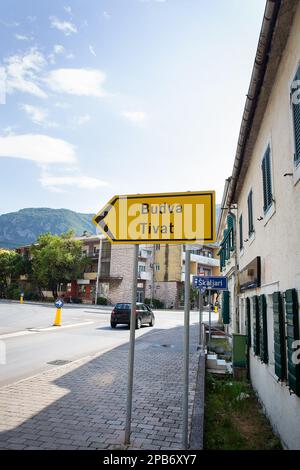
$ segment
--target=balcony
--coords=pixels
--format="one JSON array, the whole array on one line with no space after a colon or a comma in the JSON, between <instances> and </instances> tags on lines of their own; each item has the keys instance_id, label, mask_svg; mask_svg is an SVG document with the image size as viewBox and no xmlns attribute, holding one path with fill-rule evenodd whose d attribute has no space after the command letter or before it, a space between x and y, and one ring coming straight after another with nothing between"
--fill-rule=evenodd
<instances>
[{"instance_id":1,"label":"balcony","mask_svg":"<svg viewBox=\"0 0 300 470\"><path fill-rule=\"evenodd\" d=\"M149 282L152 278L152 276L150 272L146 271L142 271L138 273L138 279L145 280L149 280Z\"/></svg>"},{"instance_id":2,"label":"balcony","mask_svg":"<svg viewBox=\"0 0 300 470\"><path fill-rule=\"evenodd\" d=\"M147 249L142 248L140 249L139 250L139 258L148 259L150 259L152 255L152 251L151 250L147 250Z\"/></svg>"},{"instance_id":3,"label":"balcony","mask_svg":"<svg viewBox=\"0 0 300 470\"><path fill-rule=\"evenodd\" d=\"M218 267L219 265L219 259L212 258L201 255L199 255L191 253L190 257L190 261L193 262L195 262L204 266L213 267ZM185 259L185 253L182 253L182 261L186 260Z\"/></svg>"},{"instance_id":4,"label":"balcony","mask_svg":"<svg viewBox=\"0 0 300 470\"><path fill-rule=\"evenodd\" d=\"M83 278L86 280L96 280L97 278L97 272L86 272L88 273L84 273Z\"/></svg>"}]
</instances>

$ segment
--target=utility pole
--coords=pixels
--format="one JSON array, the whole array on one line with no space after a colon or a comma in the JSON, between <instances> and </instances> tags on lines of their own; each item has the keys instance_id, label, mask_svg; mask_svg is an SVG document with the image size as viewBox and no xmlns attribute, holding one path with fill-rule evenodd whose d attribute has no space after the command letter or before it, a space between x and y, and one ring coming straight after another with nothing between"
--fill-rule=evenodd
<instances>
[{"instance_id":1,"label":"utility pole","mask_svg":"<svg viewBox=\"0 0 300 470\"><path fill-rule=\"evenodd\" d=\"M154 270L155 264L155 244L153 244L152 259L152 267L151 271L152 273L152 279L151 292L150 296L151 296L150 300L150 304L151 308L153 307L154 289L154 284L155 274Z\"/></svg>"},{"instance_id":2,"label":"utility pole","mask_svg":"<svg viewBox=\"0 0 300 470\"><path fill-rule=\"evenodd\" d=\"M104 239L100 238L99 249L98 257L97 276L96 280L95 299L95 305L97 305L98 294L99 288L99 280L101 272L101 264L102 250L102 246L103 240Z\"/></svg>"},{"instance_id":3,"label":"utility pole","mask_svg":"<svg viewBox=\"0 0 300 470\"><path fill-rule=\"evenodd\" d=\"M185 285L184 290L185 294L184 299L184 334L183 357L183 400L182 405L183 415L182 438L182 448L187 450L188 444L188 404L189 382L189 340L190 306L190 251L185 244Z\"/></svg>"},{"instance_id":4,"label":"utility pole","mask_svg":"<svg viewBox=\"0 0 300 470\"><path fill-rule=\"evenodd\" d=\"M132 406L133 384L134 363L135 343L136 314L136 306L137 286L138 264L139 245L137 243L134 247L133 267L132 290L131 310L130 323L130 330L129 353L128 375L127 396L126 423L125 424L125 435L124 444L126 445L130 443L131 425Z\"/></svg>"}]
</instances>

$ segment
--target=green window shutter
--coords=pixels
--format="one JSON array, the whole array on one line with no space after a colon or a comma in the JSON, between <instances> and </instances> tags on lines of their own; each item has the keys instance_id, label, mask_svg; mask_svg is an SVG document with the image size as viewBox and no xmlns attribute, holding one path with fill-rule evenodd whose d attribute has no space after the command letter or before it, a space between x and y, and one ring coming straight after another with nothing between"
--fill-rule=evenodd
<instances>
[{"instance_id":1,"label":"green window shutter","mask_svg":"<svg viewBox=\"0 0 300 470\"><path fill-rule=\"evenodd\" d=\"M243 248L243 219L242 214L239 219L239 236L240 238L239 242L240 250L244 249Z\"/></svg>"},{"instance_id":2,"label":"green window shutter","mask_svg":"<svg viewBox=\"0 0 300 470\"><path fill-rule=\"evenodd\" d=\"M251 190L248 196L248 233L250 237L253 232L254 232L253 213L253 194L252 190Z\"/></svg>"},{"instance_id":3,"label":"green window shutter","mask_svg":"<svg viewBox=\"0 0 300 470\"><path fill-rule=\"evenodd\" d=\"M258 296L254 296L252 299L253 305L253 346L254 354L258 356L259 356L260 352L260 328L259 315Z\"/></svg>"},{"instance_id":4,"label":"green window shutter","mask_svg":"<svg viewBox=\"0 0 300 470\"><path fill-rule=\"evenodd\" d=\"M285 336L285 325L284 314L283 309L282 296L280 292L274 292L272 298L273 296L273 308L274 330L274 345L275 373L278 378L282 381L286 379L286 359Z\"/></svg>"},{"instance_id":5,"label":"green window shutter","mask_svg":"<svg viewBox=\"0 0 300 470\"><path fill-rule=\"evenodd\" d=\"M229 291L225 291L223 292L222 305L222 313L223 323L225 324L229 324L230 322L230 304L229 299L230 301L230 296Z\"/></svg>"},{"instance_id":6,"label":"green window shutter","mask_svg":"<svg viewBox=\"0 0 300 470\"><path fill-rule=\"evenodd\" d=\"M264 212L266 212L272 204L273 199L272 190L272 186L271 165L270 150L270 146L268 146L262 161L262 165L263 187L263 192L264 202L263 206L264 208Z\"/></svg>"},{"instance_id":7,"label":"green window shutter","mask_svg":"<svg viewBox=\"0 0 300 470\"><path fill-rule=\"evenodd\" d=\"M294 132L295 151L294 158L295 164L298 164L300 161L300 103L292 103L293 122ZM300 80L300 65L294 79L295 80ZM291 95L296 92L298 87L291 89ZM299 92L297 92L296 100L297 99L299 99Z\"/></svg>"},{"instance_id":8,"label":"green window shutter","mask_svg":"<svg viewBox=\"0 0 300 470\"><path fill-rule=\"evenodd\" d=\"M246 298L246 323L247 339L247 343L248 347L251 347L251 322L250 303L250 299L248 298Z\"/></svg>"},{"instance_id":9,"label":"green window shutter","mask_svg":"<svg viewBox=\"0 0 300 470\"><path fill-rule=\"evenodd\" d=\"M299 339L299 309L297 293L296 289L290 289L285 292L285 306L286 312L287 334L287 344L288 366L288 383L290 388L296 395L300 397L300 364L295 364L292 360L292 356L295 350L293 348L293 342Z\"/></svg>"},{"instance_id":10,"label":"green window shutter","mask_svg":"<svg viewBox=\"0 0 300 470\"><path fill-rule=\"evenodd\" d=\"M259 298L259 312L260 334L260 355L262 362L267 363L268 363L268 348L267 315L267 309L266 296L264 295L260 295Z\"/></svg>"}]
</instances>

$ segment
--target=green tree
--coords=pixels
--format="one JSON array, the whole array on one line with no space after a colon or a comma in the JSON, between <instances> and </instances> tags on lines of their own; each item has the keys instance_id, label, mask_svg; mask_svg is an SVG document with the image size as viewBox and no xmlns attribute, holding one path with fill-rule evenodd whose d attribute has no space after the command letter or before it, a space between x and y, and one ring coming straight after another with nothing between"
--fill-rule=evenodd
<instances>
[{"instance_id":1,"label":"green tree","mask_svg":"<svg viewBox=\"0 0 300 470\"><path fill-rule=\"evenodd\" d=\"M16 278L19 275L23 273L24 267L22 261L22 256L14 251L8 250L0 249L0 294L1 296L6 293L7 288L10 283L12 278Z\"/></svg>"},{"instance_id":2,"label":"green tree","mask_svg":"<svg viewBox=\"0 0 300 470\"><path fill-rule=\"evenodd\" d=\"M82 245L81 241L73 239L73 232L71 231L60 236L47 233L43 234L37 239L37 243L31 247L32 261L32 274L33 278L40 290L43 288L47 288L51 290L54 298L57 298L58 284L65 283L77 278L83 270L87 260L82 253Z\"/></svg>"}]
</instances>

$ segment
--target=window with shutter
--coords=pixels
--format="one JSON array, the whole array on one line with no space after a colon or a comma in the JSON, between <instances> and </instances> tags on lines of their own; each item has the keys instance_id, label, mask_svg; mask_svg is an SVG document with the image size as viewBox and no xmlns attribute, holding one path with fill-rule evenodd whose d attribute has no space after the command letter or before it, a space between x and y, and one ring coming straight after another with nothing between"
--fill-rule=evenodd
<instances>
[{"instance_id":1,"label":"window with shutter","mask_svg":"<svg viewBox=\"0 0 300 470\"><path fill-rule=\"evenodd\" d=\"M285 308L286 312L287 334L287 345L288 367L288 383L291 390L298 396L300 396L300 365L293 362L292 358L294 351L294 341L299 340L299 309L297 293L296 289L290 289L285 292Z\"/></svg>"},{"instance_id":2,"label":"window with shutter","mask_svg":"<svg viewBox=\"0 0 300 470\"><path fill-rule=\"evenodd\" d=\"M294 85L291 89L292 101L292 105L293 123L295 151L294 156L294 160L296 166L300 163L300 114L299 91L299 85L295 82L300 80L300 65L294 78Z\"/></svg>"},{"instance_id":3,"label":"window with shutter","mask_svg":"<svg viewBox=\"0 0 300 470\"><path fill-rule=\"evenodd\" d=\"M230 301L229 303L230 296L229 291L225 291L223 292L222 303L222 313L223 323L225 324L229 324L230 322Z\"/></svg>"},{"instance_id":4,"label":"window with shutter","mask_svg":"<svg viewBox=\"0 0 300 470\"><path fill-rule=\"evenodd\" d=\"M271 207L273 201L272 186L271 164L270 147L269 145L268 147L263 158L261 167L262 167L263 189L263 196L264 200L263 202L264 212L267 212L270 207Z\"/></svg>"},{"instance_id":5,"label":"window with shutter","mask_svg":"<svg viewBox=\"0 0 300 470\"><path fill-rule=\"evenodd\" d=\"M285 324L283 307L282 296L280 292L274 292L272 296L273 298L273 308L274 330L274 351L275 369L275 373L278 378L282 381L286 379L286 359L285 336Z\"/></svg>"},{"instance_id":6,"label":"window with shutter","mask_svg":"<svg viewBox=\"0 0 300 470\"><path fill-rule=\"evenodd\" d=\"M260 352L260 328L259 313L258 298L259 297L255 296L252 298L253 306L253 346L254 354L258 356L259 356Z\"/></svg>"},{"instance_id":7,"label":"window with shutter","mask_svg":"<svg viewBox=\"0 0 300 470\"><path fill-rule=\"evenodd\" d=\"M259 323L260 328L259 326L260 333L259 331L260 349L260 355L262 362L267 363L268 363L268 348L267 315L267 308L266 297L264 294L259 296Z\"/></svg>"},{"instance_id":8,"label":"window with shutter","mask_svg":"<svg viewBox=\"0 0 300 470\"><path fill-rule=\"evenodd\" d=\"M251 320L250 303L250 299L248 298L246 298L246 320L247 324L246 325L247 337L247 341L248 347L251 347Z\"/></svg>"},{"instance_id":9,"label":"window with shutter","mask_svg":"<svg viewBox=\"0 0 300 470\"><path fill-rule=\"evenodd\" d=\"M248 202L247 200L248 206L248 231L249 237L253 234L254 230L253 215L253 194L252 190L251 190L248 196Z\"/></svg>"},{"instance_id":10,"label":"window with shutter","mask_svg":"<svg viewBox=\"0 0 300 470\"><path fill-rule=\"evenodd\" d=\"M240 250L244 249L243 248L243 219L242 214L239 219L239 242Z\"/></svg>"}]
</instances>

